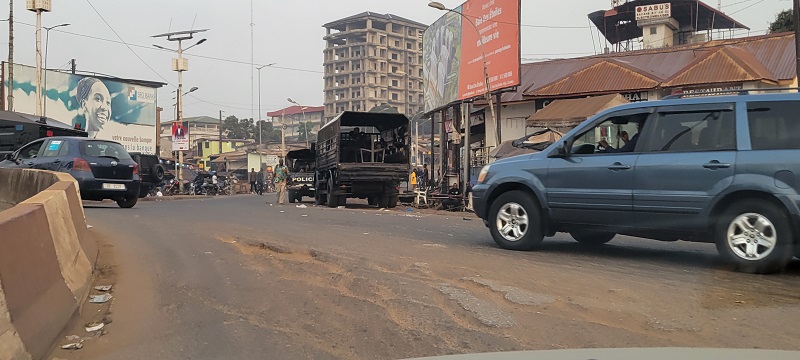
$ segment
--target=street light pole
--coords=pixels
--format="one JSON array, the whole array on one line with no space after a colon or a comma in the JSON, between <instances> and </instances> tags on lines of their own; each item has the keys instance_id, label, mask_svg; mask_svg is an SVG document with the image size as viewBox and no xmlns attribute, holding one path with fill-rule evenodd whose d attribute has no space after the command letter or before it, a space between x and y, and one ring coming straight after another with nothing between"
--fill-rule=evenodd
<instances>
[{"instance_id":1,"label":"street light pole","mask_svg":"<svg viewBox=\"0 0 800 360\"><path fill-rule=\"evenodd\" d=\"M42 116L43 105L42 82L42 66L41 31L42 26L41 22L41 18L42 10L36 10L36 60L37 82L37 93L36 116Z\"/></svg>"},{"instance_id":2,"label":"street light pole","mask_svg":"<svg viewBox=\"0 0 800 360\"><path fill-rule=\"evenodd\" d=\"M164 50L177 52L177 59L173 59L173 70L178 72L177 105L177 120L182 126L183 122L183 88L182 75L184 71L188 71L188 61L182 56L184 51L186 51L205 42L208 39L202 39L185 49L182 46L182 41L192 39L194 34L207 31L206 29L201 30L194 30L174 32L152 36L155 37L166 37L168 41L178 41L178 46L177 50L168 49L158 45L153 45L158 48ZM179 166L178 175L179 189L181 193L184 191L182 171L183 167L183 150L178 150L178 158ZM196 90L196 88L192 88L189 92Z\"/></svg>"},{"instance_id":3,"label":"street light pole","mask_svg":"<svg viewBox=\"0 0 800 360\"><path fill-rule=\"evenodd\" d=\"M70 25L69 23L61 24L49 27L43 27L46 31L45 49L44 62L44 87L43 85L44 90L41 96L46 96L44 94L47 90L47 64L49 45L49 34L50 30L60 27L65 27ZM43 105L43 117L46 117L46 98Z\"/></svg>"},{"instance_id":4,"label":"street light pole","mask_svg":"<svg viewBox=\"0 0 800 360\"><path fill-rule=\"evenodd\" d=\"M263 168L263 161L262 157L261 148L263 146L262 133L262 122L261 95L261 70L266 67L270 67L276 64L271 62L270 64L264 65L256 68L258 73L258 113L259 113L258 117L259 121L258 126L258 130L259 134L258 135L259 145L258 149L259 157L259 169Z\"/></svg>"}]
</instances>

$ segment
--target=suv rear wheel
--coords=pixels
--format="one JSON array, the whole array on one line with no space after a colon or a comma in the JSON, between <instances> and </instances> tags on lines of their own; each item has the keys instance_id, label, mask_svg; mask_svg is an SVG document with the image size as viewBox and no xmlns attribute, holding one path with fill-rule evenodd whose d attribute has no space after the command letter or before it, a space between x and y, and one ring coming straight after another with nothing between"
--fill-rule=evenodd
<instances>
[{"instance_id":1,"label":"suv rear wheel","mask_svg":"<svg viewBox=\"0 0 800 360\"><path fill-rule=\"evenodd\" d=\"M533 198L528 193L521 191L510 191L499 196L492 204L490 209L489 224L490 231L494 240L501 248L513 250L531 250L543 241L543 229L540 210Z\"/></svg>"},{"instance_id":2,"label":"suv rear wheel","mask_svg":"<svg viewBox=\"0 0 800 360\"><path fill-rule=\"evenodd\" d=\"M791 259L794 250L793 237L789 219L779 208L764 200L749 200L735 203L723 213L715 228L715 241L718 251L722 257L739 271L749 273L772 273L782 270Z\"/></svg>"},{"instance_id":3,"label":"suv rear wheel","mask_svg":"<svg viewBox=\"0 0 800 360\"><path fill-rule=\"evenodd\" d=\"M598 246L606 243L612 240L616 235L615 233L602 232L581 230L570 231L570 235L578 242L585 245L590 246Z\"/></svg>"}]
</instances>

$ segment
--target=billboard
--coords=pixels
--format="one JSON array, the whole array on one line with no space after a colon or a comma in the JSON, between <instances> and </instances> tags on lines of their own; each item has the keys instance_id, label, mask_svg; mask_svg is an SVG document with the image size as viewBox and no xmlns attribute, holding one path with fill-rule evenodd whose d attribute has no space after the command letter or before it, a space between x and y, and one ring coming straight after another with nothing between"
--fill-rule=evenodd
<instances>
[{"instance_id":1,"label":"billboard","mask_svg":"<svg viewBox=\"0 0 800 360\"><path fill-rule=\"evenodd\" d=\"M470 0L440 18L425 31L423 37L423 61L424 95L425 111L432 111L457 101L485 95L484 60L488 70L491 91L520 85L520 0Z\"/></svg>"},{"instance_id":2,"label":"billboard","mask_svg":"<svg viewBox=\"0 0 800 360\"><path fill-rule=\"evenodd\" d=\"M47 70L43 86L44 90L43 115L73 127L78 125L89 133L88 137L116 141L122 144L126 150L150 154L155 154L157 130L156 125L156 87L129 83L122 80L71 74ZM14 111L35 114L37 105L36 68L14 63ZM8 78L8 63L4 67L4 80ZM4 83L4 93L8 92L7 79Z\"/></svg>"}]
</instances>

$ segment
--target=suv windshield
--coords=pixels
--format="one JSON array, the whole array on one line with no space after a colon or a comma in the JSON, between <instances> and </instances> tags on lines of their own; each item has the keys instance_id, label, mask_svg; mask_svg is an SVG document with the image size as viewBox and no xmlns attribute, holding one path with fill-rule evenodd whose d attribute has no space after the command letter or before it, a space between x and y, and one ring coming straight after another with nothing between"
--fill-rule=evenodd
<instances>
[{"instance_id":1,"label":"suv windshield","mask_svg":"<svg viewBox=\"0 0 800 360\"><path fill-rule=\"evenodd\" d=\"M132 160L132 159L125 149L118 143L106 141L82 141L80 149L82 155L95 157L107 157L114 158L118 160Z\"/></svg>"}]
</instances>

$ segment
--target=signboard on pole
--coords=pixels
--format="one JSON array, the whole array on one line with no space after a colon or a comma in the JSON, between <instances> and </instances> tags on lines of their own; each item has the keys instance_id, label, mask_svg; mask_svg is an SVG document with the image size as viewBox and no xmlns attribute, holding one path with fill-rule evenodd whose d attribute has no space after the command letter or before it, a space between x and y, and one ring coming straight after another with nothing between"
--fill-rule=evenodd
<instances>
[{"instance_id":1,"label":"signboard on pole","mask_svg":"<svg viewBox=\"0 0 800 360\"><path fill-rule=\"evenodd\" d=\"M457 101L481 96L486 93L484 64L489 78L490 90L495 91L520 85L520 0L470 0L457 7L453 13L449 11L426 30L423 36L423 57L424 103L426 113L435 110Z\"/></svg>"},{"instance_id":2,"label":"signboard on pole","mask_svg":"<svg viewBox=\"0 0 800 360\"><path fill-rule=\"evenodd\" d=\"M671 3L662 3L660 4L644 5L640 6L636 6L635 11L635 20L649 20L669 18L671 17Z\"/></svg>"},{"instance_id":3,"label":"signboard on pole","mask_svg":"<svg viewBox=\"0 0 800 360\"><path fill-rule=\"evenodd\" d=\"M78 75L46 70L43 84L44 100L44 116L66 124L71 127L78 127L88 132L90 138L116 141L122 144L127 151L155 154L157 130L156 125L156 90L162 84L143 81L116 79L106 77ZM37 77L35 68L14 63L14 111L32 114L36 113L37 101ZM8 63L4 67L4 94L8 94Z\"/></svg>"},{"instance_id":4,"label":"signboard on pole","mask_svg":"<svg viewBox=\"0 0 800 360\"><path fill-rule=\"evenodd\" d=\"M171 133L172 135L172 151L188 151L190 146L189 142L188 129L183 123L177 121L172 123Z\"/></svg>"}]
</instances>

